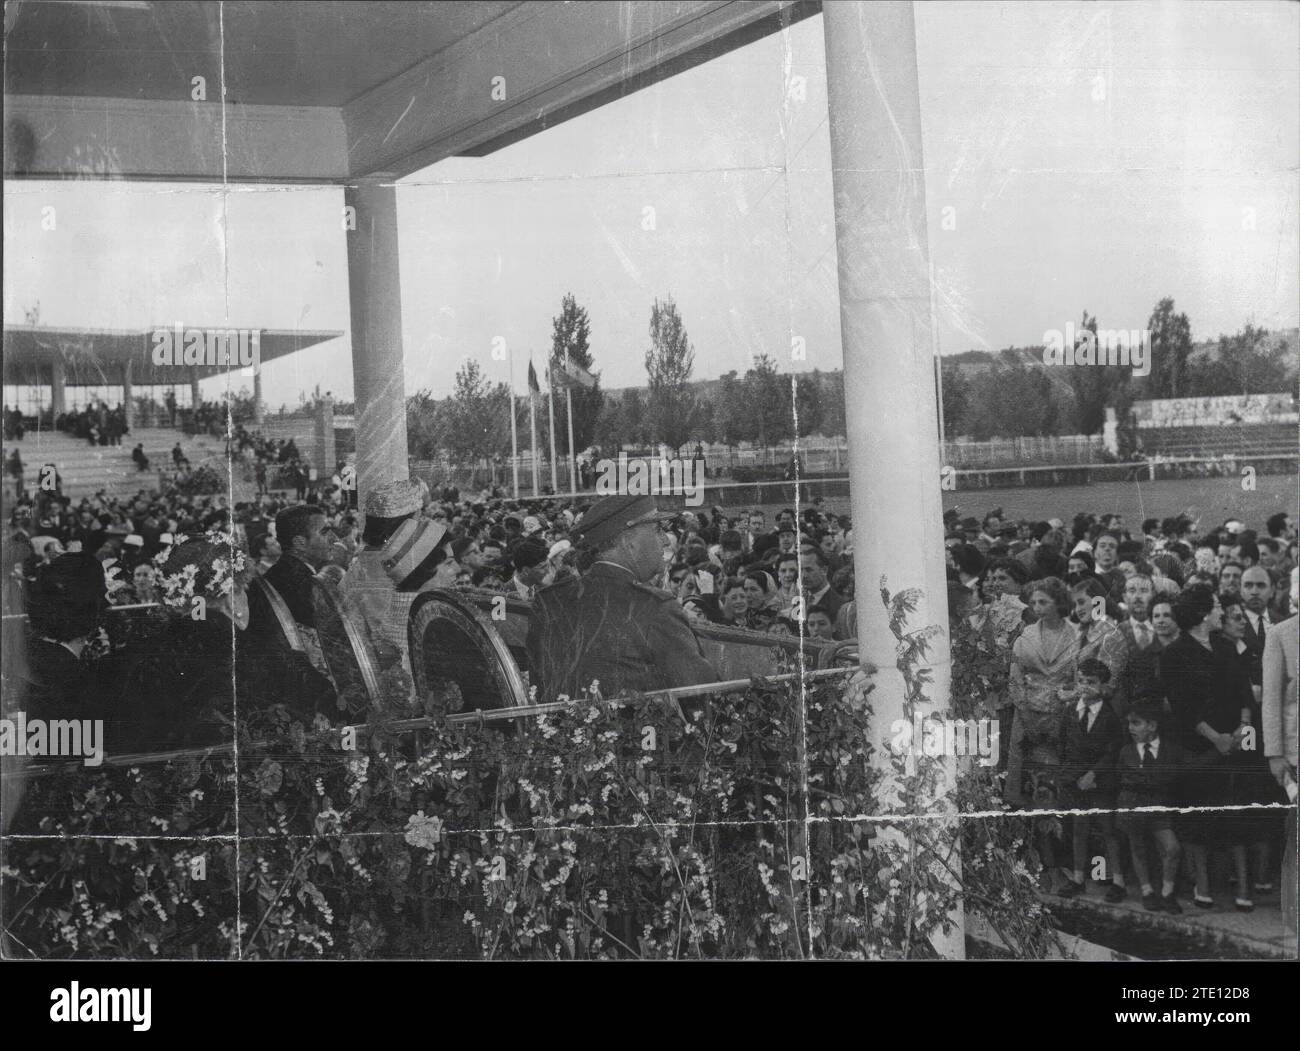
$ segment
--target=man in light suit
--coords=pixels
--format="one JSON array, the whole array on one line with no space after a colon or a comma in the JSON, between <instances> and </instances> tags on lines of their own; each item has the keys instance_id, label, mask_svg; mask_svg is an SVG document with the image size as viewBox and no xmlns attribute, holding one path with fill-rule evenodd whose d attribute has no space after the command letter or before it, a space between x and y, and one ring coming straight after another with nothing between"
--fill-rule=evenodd
<instances>
[{"instance_id":1,"label":"man in light suit","mask_svg":"<svg viewBox=\"0 0 1300 1051\"><path fill-rule=\"evenodd\" d=\"M1130 652L1147 650L1157 641L1151 619L1151 609L1156 594L1153 580L1147 574L1137 573L1126 580L1123 592L1124 603L1128 616L1118 625Z\"/></svg>"},{"instance_id":2,"label":"man in light suit","mask_svg":"<svg viewBox=\"0 0 1300 1051\"><path fill-rule=\"evenodd\" d=\"M1300 681L1300 615L1291 617L1267 630L1263 657L1262 726L1265 753L1272 773L1284 790L1289 790L1292 808L1287 812L1282 877L1282 906L1284 922L1289 931L1296 932L1300 893L1297 888L1297 815L1295 791L1300 745L1300 712L1298 708L1298 685ZM1293 602L1297 600L1300 569L1292 571L1291 588Z\"/></svg>"}]
</instances>

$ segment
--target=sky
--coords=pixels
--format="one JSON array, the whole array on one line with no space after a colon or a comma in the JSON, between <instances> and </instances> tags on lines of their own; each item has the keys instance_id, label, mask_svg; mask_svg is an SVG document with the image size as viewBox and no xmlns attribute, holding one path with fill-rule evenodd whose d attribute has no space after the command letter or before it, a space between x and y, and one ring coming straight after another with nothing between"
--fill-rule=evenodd
<instances>
[{"instance_id":1,"label":"sky","mask_svg":"<svg viewBox=\"0 0 1300 1051\"><path fill-rule=\"evenodd\" d=\"M1172 295L1199 341L1253 324L1285 329L1300 324L1300 7L1232 0L1225 3L917 3L917 49L938 346L942 353L1033 344L1088 310L1106 327L1143 328L1157 299ZM792 336L806 341L806 369L840 367L839 318L821 17L816 17L484 158L452 158L403 179L398 188L406 390L449 394L458 363L473 356L491 379L524 384L527 355L547 353L551 321L567 291L590 311L595 368L607 388L642 384L651 303L672 295L696 349L697 378L748 368L753 353L769 352L787 369ZM326 188L15 182L4 188L4 313L16 322L39 301L41 324L128 328L166 323L339 330L343 338L265 366L264 393L272 409L316 387L351 398L346 261L340 189ZM514 359L495 360L490 349L499 336ZM56 230L40 228L46 206L56 208Z\"/></svg>"}]
</instances>

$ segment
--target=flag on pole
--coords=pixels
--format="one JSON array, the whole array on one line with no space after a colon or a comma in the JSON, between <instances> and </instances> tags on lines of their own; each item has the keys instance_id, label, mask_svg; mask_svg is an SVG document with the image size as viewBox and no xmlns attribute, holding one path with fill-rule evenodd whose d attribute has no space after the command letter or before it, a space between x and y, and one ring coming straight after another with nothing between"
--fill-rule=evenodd
<instances>
[{"instance_id":1,"label":"flag on pole","mask_svg":"<svg viewBox=\"0 0 1300 1051\"><path fill-rule=\"evenodd\" d=\"M585 369L579 363L567 359L556 363L552 369L552 384L564 388L575 386L586 388L594 388L597 382L597 377Z\"/></svg>"},{"instance_id":2,"label":"flag on pole","mask_svg":"<svg viewBox=\"0 0 1300 1051\"><path fill-rule=\"evenodd\" d=\"M534 393L540 393L540 387L536 371L530 356L528 367L528 378L527 376L529 390Z\"/></svg>"}]
</instances>

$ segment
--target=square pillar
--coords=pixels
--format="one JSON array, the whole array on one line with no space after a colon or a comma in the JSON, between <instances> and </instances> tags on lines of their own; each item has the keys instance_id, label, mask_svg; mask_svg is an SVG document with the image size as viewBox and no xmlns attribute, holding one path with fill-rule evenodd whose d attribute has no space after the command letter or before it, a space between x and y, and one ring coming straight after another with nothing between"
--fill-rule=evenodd
<instances>
[{"instance_id":1,"label":"square pillar","mask_svg":"<svg viewBox=\"0 0 1300 1051\"><path fill-rule=\"evenodd\" d=\"M56 418L60 414L66 412L66 372L64 363L61 358L57 357L51 363L51 405L53 414Z\"/></svg>"},{"instance_id":2,"label":"square pillar","mask_svg":"<svg viewBox=\"0 0 1300 1051\"><path fill-rule=\"evenodd\" d=\"M132 380L133 360L128 357L122 367L123 406L125 425L129 432L133 426L134 419L133 410L133 385Z\"/></svg>"},{"instance_id":3,"label":"square pillar","mask_svg":"<svg viewBox=\"0 0 1300 1051\"><path fill-rule=\"evenodd\" d=\"M913 5L909 2L830 0L823 7L830 138L844 369L844 387L854 534L861 539L854 547L860 660L877 668L871 698L876 762L884 776L878 798L881 809L900 805L900 782L893 770L890 730L895 721L949 710L951 682L925 187ZM903 630L909 634L935 628L926 653L912 669L931 673L923 698L909 711L906 681L897 666L899 643L879 591L882 582L893 596L912 589L917 603ZM959 907L948 934L936 931L931 942L944 957L964 957L963 918ZM921 792L934 798L934 810L953 812L949 794L955 790L956 761L946 758L939 783ZM956 817L932 826L944 840L959 834ZM905 839L908 829L885 827L881 834Z\"/></svg>"},{"instance_id":4,"label":"square pillar","mask_svg":"<svg viewBox=\"0 0 1300 1051\"><path fill-rule=\"evenodd\" d=\"M347 240L349 293L351 314L350 334L356 408L356 482L358 495L384 482L409 478L400 295L396 186L368 182L345 187L344 229ZM332 470L334 463L321 465Z\"/></svg>"},{"instance_id":5,"label":"square pillar","mask_svg":"<svg viewBox=\"0 0 1300 1051\"><path fill-rule=\"evenodd\" d=\"M261 427L264 421L264 416L261 369L261 364L258 360L253 367L253 422L256 427Z\"/></svg>"},{"instance_id":6,"label":"square pillar","mask_svg":"<svg viewBox=\"0 0 1300 1051\"><path fill-rule=\"evenodd\" d=\"M333 419L333 398L326 397L318 407L314 422L314 445L312 463L318 470L320 477L327 479L333 474L336 463L336 448Z\"/></svg>"}]
</instances>

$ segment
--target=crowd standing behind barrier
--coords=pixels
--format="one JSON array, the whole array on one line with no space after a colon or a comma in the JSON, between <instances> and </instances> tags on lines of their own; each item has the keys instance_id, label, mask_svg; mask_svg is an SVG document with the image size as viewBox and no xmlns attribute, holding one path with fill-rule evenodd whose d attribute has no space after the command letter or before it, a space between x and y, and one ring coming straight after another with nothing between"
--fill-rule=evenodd
<instances>
[{"instance_id":1,"label":"crowd standing behind barrier","mask_svg":"<svg viewBox=\"0 0 1300 1051\"><path fill-rule=\"evenodd\" d=\"M1295 633L1296 536L1293 518L1280 513L1253 528L1236 519L1215 525L1174 517L1127 524L1121 516L1088 514L1037 522L1005 520L998 509L981 519L945 516L950 615L993 638L1009 684L998 702L1006 802L1024 809L1080 802L1114 807L1125 784L1143 798L1209 804L1281 802L1289 769L1274 760L1286 751L1277 741L1257 740L1268 718L1261 709L1265 641L1274 624ZM267 494L231 506L228 496L141 489L133 498L23 495L10 515L4 545L7 614L31 613L31 598L67 556L93 557L101 568L110 605L165 604L168 552L187 538L227 535L246 553L245 575L275 575L289 565L336 586L364 549L363 519L354 509L339 467L333 478L297 485L294 497ZM770 521L761 509L684 510L660 525L665 562L661 583L690 619L781 635L852 640L856 630L852 522L815 501L800 513L784 508ZM419 518L438 524L443 538L439 565L424 587L490 589L529 600L550 584L588 572L590 557L571 537L589 500L556 498L517 502L492 489L470 494L421 486ZM1154 837L1165 869L1160 879L1137 872L1143 903L1153 910L1179 911L1171 876L1185 847L1194 872L1192 903L1206 907L1211 898L1205 858L1219 849L1230 853L1238 877L1234 907L1252 909L1251 888L1271 888L1281 850L1281 818L1270 810L1251 822L1211 817L1122 828L1110 823L1094 829L1114 851L1122 838ZM84 673L98 660L131 663L153 633L165 632L167 618L136 619L131 630L102 631L77 656ZM1127 777L1134 742L1145 735L1169 743L1165 757L1189 756L1187 768L1152 790L1134 788L1144 768ZM238 425L230 436L232 450L264 464L301 465L292 442L270 442ZM286 544L273 525L290 508L305 504L319 511L319 531ZM1088 836L1060 863L1063 893L1081 893L1085 878L1078 859ZM1116 901L1126 893L1123 864L1110 875L1107 893ZM156 736L171 743L192 738L193 725ZM1199 771L1216 765L1213 800ZM196 705L176 718L206 720ZM1105 743L1084 740L1099 727Z\"/></svg>"}]
</instances>

